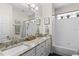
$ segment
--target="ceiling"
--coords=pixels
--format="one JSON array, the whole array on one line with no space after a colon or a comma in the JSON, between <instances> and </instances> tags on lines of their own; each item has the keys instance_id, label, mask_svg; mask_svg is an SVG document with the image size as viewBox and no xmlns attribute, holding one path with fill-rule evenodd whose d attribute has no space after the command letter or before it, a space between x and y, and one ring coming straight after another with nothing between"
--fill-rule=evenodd
<instances>
[{"instance_id":1,"label":"ceiling","mask_svg":"<svg viewBox=\"0 0 79 59\"><path fill-rule=\"evenodd\" d=\"M54 7L57 9L65 6L71 4L69 3L54 3Z\"/></svg>"}]
</instances>

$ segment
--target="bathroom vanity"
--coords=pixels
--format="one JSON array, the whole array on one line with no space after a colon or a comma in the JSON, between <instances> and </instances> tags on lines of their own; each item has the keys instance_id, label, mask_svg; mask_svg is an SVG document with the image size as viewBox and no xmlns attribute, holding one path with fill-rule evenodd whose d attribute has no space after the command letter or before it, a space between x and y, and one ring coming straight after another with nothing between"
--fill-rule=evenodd
<instances>
[{"instance_id":1,"label":"bathroom vanity","mask_svg":"<svg viewBox=\"0 0 79 59\"><path fill-rule=\"evenodd\" d=\"M6 49L0 52L0 56L2 53L2 56L8 56L6 55L11 56L45 56L49 55L51 48L51 38L48 34L47 36L41 37L37 37L37 38L30 41L24 41L17 44L15 46L11 48Z\"/></svg>"}]
</instances>

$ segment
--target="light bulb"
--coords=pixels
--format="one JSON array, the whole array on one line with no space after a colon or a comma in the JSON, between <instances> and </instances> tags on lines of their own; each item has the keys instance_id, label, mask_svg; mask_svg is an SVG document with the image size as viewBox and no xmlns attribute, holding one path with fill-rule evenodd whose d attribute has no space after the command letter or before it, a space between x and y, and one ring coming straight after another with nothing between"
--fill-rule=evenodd
<instances>
[{"instance_id":1,"label":"light bulb","mask_svg":"<svg viewBox=\"0 0 79 59\"><path fill-rule=\"evenodd\" d=\"M29 5L33 8L35 8L35 4L33 4Z\"/></svg>"},{"instance_id":2,"label":"light bulb","mask_svg":"<svg viewBox=\"0 0 79 59\"><path fill-rule=\"evenodd\" d=\"M35 10L38 10L38 7L36 7Z\"/></svg>"}]
</instances>

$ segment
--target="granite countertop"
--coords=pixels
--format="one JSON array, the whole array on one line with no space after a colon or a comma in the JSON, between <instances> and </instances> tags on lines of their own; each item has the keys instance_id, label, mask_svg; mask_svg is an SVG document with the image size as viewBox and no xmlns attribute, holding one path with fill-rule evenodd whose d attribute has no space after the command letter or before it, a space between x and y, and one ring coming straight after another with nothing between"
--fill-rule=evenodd
<instances>
[{"instance_id":1,"label":"granite countertop","mask_svg":"<svg viewBox=\"0 0 79 59\"><path fill-rule=\"evenodd\" d=\"M46 39L50 37L48 36L44 36L46 37L39 37L35 39L34 40L21 42L21 44L15 47L8 49L4 51L0 51L0 55L3 56L18 56L31 49L41 43L45 41L46 40L48 40Z\"/></svg>"}]
</instances>

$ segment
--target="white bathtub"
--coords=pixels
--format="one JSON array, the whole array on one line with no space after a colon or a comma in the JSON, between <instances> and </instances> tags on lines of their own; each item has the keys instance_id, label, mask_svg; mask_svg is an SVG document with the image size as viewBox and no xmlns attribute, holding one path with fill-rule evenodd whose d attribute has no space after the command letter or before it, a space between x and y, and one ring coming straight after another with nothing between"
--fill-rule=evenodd
<instances>
[{"instance_id":1,"label":"white bathtub","mask_svg":"<svg viewBox=\"0 0 79 59\"><path fill-rule=\"evenodd\" d=\"M53 45L53 52L64 56L70 56L74 54L77 54L78 51L77 50L64 47L63 46Z\"/></svg>"}]
</instances>

